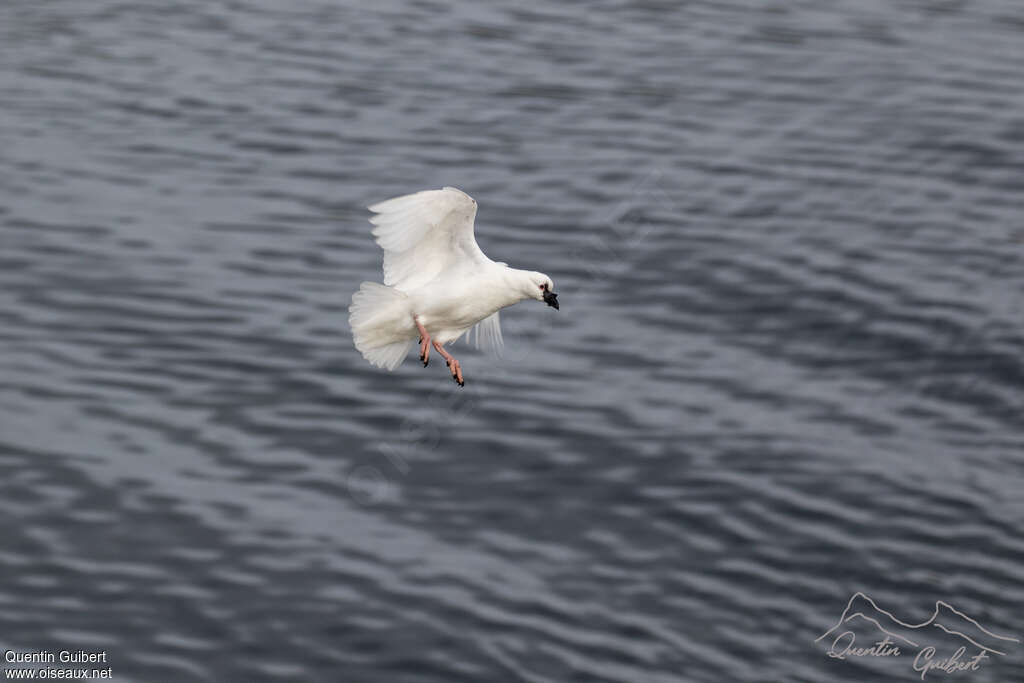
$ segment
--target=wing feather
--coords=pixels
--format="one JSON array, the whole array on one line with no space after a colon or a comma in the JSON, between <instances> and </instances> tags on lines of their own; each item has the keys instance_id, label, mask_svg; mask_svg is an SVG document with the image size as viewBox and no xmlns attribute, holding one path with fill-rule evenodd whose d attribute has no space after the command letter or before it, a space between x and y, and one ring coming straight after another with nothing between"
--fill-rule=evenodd
<instances>
[{"instance_id":1,"label":"wing feather","mask_svg":"<svg viewBox=\"0 0 1024 683\"><path fill-rule=\"evenodd\" d=\"M475 241L474 222L477 206L473 199L456 188L447 187L441 190L424 191L383 201L368 208L376 214L370 221L374 226L372 233L384 251L384 283L402 291L414 289L425 284L447 269L466 260L488 261Z\"/></svg>"},{"instance_id":2,"label":"wing feather","mask_svg":"<svg viewBox=\"0 0 1024 683\"><path fill-rule=\"evenodd\" d=\"M481 349L488 350L496 354L500 355L503 347L503 340L500 323L499 312L495 312L472 327L467 334L466 338L467 342L475 343L476 348Z\"/></svg>"}]
</instances>

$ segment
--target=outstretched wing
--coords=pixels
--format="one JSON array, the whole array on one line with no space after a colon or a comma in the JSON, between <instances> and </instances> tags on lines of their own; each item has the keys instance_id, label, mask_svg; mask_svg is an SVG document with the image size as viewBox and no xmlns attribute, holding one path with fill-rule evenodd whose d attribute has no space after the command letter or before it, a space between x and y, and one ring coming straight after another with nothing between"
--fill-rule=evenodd
<instances>
[{"instance_id":1,"label":"outstretched wing","mask_svg":"<svg viewBox=\"0 0 1024 683\"><path fill-rule=\"evenodd\" d=\"M384 201L368 208L376 214L370 221L375 226L372 233L384 251L384 283L404 292L424 285L446 269L466 261L482 262L488 260L475 242L474 223L477 208L476 201L456 188L446 187L441 190L424 191Z\"/></svg>"}]
</instances>

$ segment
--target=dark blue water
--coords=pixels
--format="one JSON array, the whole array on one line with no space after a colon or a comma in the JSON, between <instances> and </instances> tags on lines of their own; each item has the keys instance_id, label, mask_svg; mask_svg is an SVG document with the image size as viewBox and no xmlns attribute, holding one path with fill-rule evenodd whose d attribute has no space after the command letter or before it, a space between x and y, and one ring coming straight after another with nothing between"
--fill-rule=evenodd
<instances>
[{"instance_id":1,"label":"dark blue water","mask_svg":"<svg viewBox=\"0 0 1024 683\"><path fill-rule=\"evenodd\" d=\"M905 622L921 623L944 600L992 632L1024 639L1024 5L1014 1L513 3L374 2L7 0L0 10L0 647L15 651L106 650L115 681L530 681L920 681L910 658L838 661L817 642L859 590ZM477 238L490 257L551 275L562 310L524 303L503 314L507 354L498 360L456 344L468 384L460 391L437 363L424 370L412 357L393 375L373 369L353 348L345 309L360 281L382 277L364 206L403 192L456 185L478 199ZM978 669L924 680L1009 681L1024 679L1024 643L1013 643Z\"/></svg>"}]
</instances>

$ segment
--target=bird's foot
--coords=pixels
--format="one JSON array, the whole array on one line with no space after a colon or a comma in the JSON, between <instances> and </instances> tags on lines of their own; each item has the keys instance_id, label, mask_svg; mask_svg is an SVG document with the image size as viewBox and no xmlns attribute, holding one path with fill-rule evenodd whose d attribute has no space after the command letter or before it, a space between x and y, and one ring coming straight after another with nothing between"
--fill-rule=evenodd
<instances>
[{"instance_id":1,"label":"bird's foot","mask_svg":"<svg viewBox=\"0 0 1024 683\"><path fill-rule=\"evenodd\" d=\"M452 373L453 379L460 387L464 386L464 381L459 361L452 358L447 364Z\"/></svg>"},{"instance_id":2,"label":"bird's foot","mask_svg":"<svg viewBox=\"0 0 1024 683\"><path fill-rule=\"evenodd\" d=\"M427 367L429 362L430 344L429 338L422 338L420 344L420 359L423 365L423 367Z\"/></svg>"},{"instance_id":3,"label":"bird's foot","mask_svg":"<svg viewBox=\"0 0 1024 683\"><path fill-rule=\"evenodd\" d=\"M420 338L418 342L420 346L420 352L419 356L422 363L423 363L423 367L428 367L429 359L430 346L432 341L426 330L420 322L418 318L414 316L414 321L420 334Z\"/></svg>"},{"instance_id":4,"label":"bird's foot","mask_svg":"<svg viewBox=\"0 0 1024 683\"><path fill-rule=\"evenodd\" d=\"M446 351L442 345L433 340L432 345L445 360L447 365L451 372L454 380L460 387L464 386L464 379L462 373L460 363L451 354Z\"/></svg>"}]
</instances>

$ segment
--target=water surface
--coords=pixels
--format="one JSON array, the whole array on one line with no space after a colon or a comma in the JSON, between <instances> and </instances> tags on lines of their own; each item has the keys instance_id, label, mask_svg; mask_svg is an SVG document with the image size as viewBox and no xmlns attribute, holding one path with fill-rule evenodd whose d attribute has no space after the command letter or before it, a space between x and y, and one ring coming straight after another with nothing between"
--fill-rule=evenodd
<instances>
[{"instance_id":1,"label":"water surface","mask_svg":"<svg viewBox=\"0 0 1024 683\"><path fill-rule=\"evenodd\" d=\"M906 621L924 621L943 599L994 631L1024 637L1024 174L1024 11L1017 2L533 2L500 8L467 3L381 1L365 7L321 0L140 3L13 0L0 6L0 578L0 646L15 649L107 649L116 681L812 681L915 680L908 662L831 661L813 640L835 623L851 595L861 590ZM392 375L371 368L352 347L345 308L361 280L380 279L380 253L370 238L365 205L397 194L450 184L478 199L477 239L491 257L553 276L562 310L524 303L503 314L507 354L496 360L458 344L467 387L410 359ZM961 680L1006 681L1024 678L1024 644Z\"/></svg>"}]
</instances>

